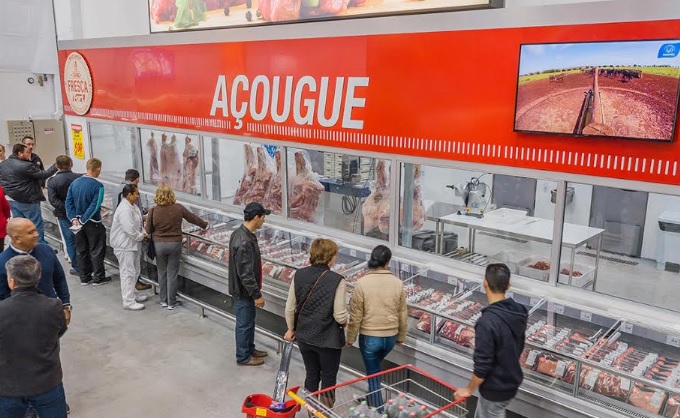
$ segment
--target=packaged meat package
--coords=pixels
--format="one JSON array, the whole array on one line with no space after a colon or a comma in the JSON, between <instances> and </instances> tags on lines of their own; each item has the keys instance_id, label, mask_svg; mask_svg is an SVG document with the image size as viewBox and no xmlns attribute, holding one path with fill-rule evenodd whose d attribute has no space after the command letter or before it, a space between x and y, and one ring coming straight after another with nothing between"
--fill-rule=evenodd
<instances>
[{"instance_id":1,"label":"packaged meat package","mask_svg":"<svg viewBox=\"0 0 680 418\"><path fill-rule=\"evenodd\" d=\"M671 397L668 401L666 411L665 418L680 418L680 395L676 395Z\"/></svg>"},{"instance_id":2,"label":"packaged meat package","mask_svg":"<svg viewBox=\"0 0 680 418\"><path fill-rule=\"evenodd\" d=\"M245 204L252 202L256 202L264 205L265 195L274 174L274 164L271 158L263 147L256 147L257 161L256 169L252 181L251 186L244 194L241 201Z\"/></svg>"},{"instance_id":3,"label":"packaged meat package","mask_svg":"<svg viewBox=\"0 0 680 418\"><path fill-rule=\"evenodd\" d=\"M389 180L387 166L385 160L378 160L376 167L376 177L371 186L371 192L365 201L362 206L362 212L364 223L364 230L368 232L374 229L377 229L384 234L388 234L389 226L390 196L389 193Z\"/></svg>"},{"instance_id":4,"label":"packaged meat package","mask_svg":"<svg viewBox=\"0 0 680 418\"><path fill-rule=\"evenodd\" d=\"M275 163L275 173L270 182L269 181L269 186L266 192L263 205L268 209L275 213L281 213L282 203L282 186L281 157L281 151L277 150L274 157Z\"/></svg>"},{"instance_id":5,"label":"packaged meat package","mask_svg":"<svg viewBox=\"0 0 680 418\"><path fill-rule=\"evenodd\" d=\"M290 217L296 219L311 222L318 222L316 213L320 198L325 189L323 185L318 180L318 175L311 170L311 166L309 158L306 152L300 151L294 153L294 157L296 173L292 178L290 182L290 194L289 199Z\"/></svg>"},{"instance_id":6,"label":"packaged meat package","mask_svg":"<svg viewBox=\"0 0 680 418\"><path fill-rule=\"evenodd\" d=\"M635 384L631 391L628 400L630 404L648 412L655 414L659 414L663 405L664 405L667 395L664 391L641 384Z\"/></svg>"},{"instance_id":7,"label":"packaged meat package","mask_svg":"<svg viewBox=\"0 0 680 418\"><path fill-rule=\"evenodd\" d=\"M260 0L258 4L259 10L261 15L264 20L272 22L298 20L300 17L301 0Z\"/></svg>"},{"instance_id":8,"label":"packaged meat package","mask_svg":"<svg viewBox=\"0 0 680 418\"><path fill-rule=\"evenodd\" d=\"M238 188L234 196L233 201L233 205L245 205L249 202L244 201L244 196L252 186L257 168L257 164L252 146L249 144L244 144L244 151L245 159L244 172Z\"/></svg>"}]
</instances>

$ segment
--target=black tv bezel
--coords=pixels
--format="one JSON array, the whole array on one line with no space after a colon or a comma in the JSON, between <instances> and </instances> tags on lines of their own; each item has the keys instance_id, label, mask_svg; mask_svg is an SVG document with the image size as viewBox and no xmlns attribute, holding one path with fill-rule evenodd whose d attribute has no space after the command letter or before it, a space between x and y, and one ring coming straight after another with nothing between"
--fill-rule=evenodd
<instances>
[{"instance_id":1,"label":"black tv bezel","mask_svg":"<svg viewBox=\"0 0 680 418\"><path fill-rule=\"evenodd\" d=\"M637 137L621 136L593 135L589 135L560 132L537 131L517 129L517 105L518 101L520 69L523 46L540 45L583 44L610 43L650 42L669 41L674 41L680 44L680 37L678 38L631 39L617 40L572 41L548 42L538 42L520 43L518 49L517 71L515 80L515 100L513 114L513 132L520 133L547 135L552 135L577 138L604 138L616 140L625 140L642 141L652 143L671 144L673 143L677 132L678 114L680 103L680 76L677 92L676 90L675 111L671 135L669 139L654 139Z\"/></svg>"}]
</instances>

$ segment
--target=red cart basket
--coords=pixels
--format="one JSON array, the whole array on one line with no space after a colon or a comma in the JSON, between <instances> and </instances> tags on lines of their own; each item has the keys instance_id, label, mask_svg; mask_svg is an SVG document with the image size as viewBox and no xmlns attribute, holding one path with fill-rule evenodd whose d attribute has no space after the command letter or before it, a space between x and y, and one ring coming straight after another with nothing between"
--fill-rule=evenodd
<instances>
[{"instance_id":1,"label":"red cart basket","mask_svg":"<svg viewBox=\"0 0 680 418\"><path fill-rule=\"evenodd\" d=\"M300 405L294 400L289 400L284 403L281 408L274 410L271 408L273 401L271 396L263 394L255 394L247 396L242 406L242 412L246 413L246 418L256 418L260 417L269 418L295 418L296 413L301 409ZM298 389L298 387L289 390L288 395L293 394L294 396Z\"/></svg>"},{"instance_id":2,"label":"red cart basket","mask_svg":"<svg viewBox=\"0 0 680 418\"><path fill-rule=\"evenodd\" d=\"M405 365L367 376L359 378L325 389L312 393L302 390L299 397L296 393L288 392L289 396L318 418L347 418L357 413L356 408L365 407L359 400L369 398L368 387L368 379L380 379L380 390L384 404L375 407L381 412L390 415L390 411L401 405L412 411L418 410L417 417L424 418L436 417L441 418L465 418L468 412L465 406L465 399L453 401L456 389L437 378L411 365ZM330 391L334 391L335 400L333 406L327 406L318 399L325 394L332 398Z\"/></svg>"}]
</instances>

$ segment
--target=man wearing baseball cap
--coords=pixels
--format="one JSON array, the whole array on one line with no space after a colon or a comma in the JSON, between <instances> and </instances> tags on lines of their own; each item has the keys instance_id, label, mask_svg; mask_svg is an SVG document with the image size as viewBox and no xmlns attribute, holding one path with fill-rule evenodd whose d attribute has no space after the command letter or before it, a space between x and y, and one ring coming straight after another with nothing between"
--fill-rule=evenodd
<instances>
[{"instance_id":1,"label":"man wearing baseball cap","mask_svg":"<svg viewBox=\"0 0 680 418\"><path fill-rule=\"evenodd\" d=\"M257 238L254 232L261 228L265 221L265 216L271 214L270 210L264 208L260 203L252 202L247 204L244 210L244 223L231 234L229 248L230 252L229 269L229 289L234 302L236 321L235 333L236 347L236 358L237 364L247 366L256 366L264 364L263 357L267 357L267 352L255 349L254 339L255 329L256 307L261 308L265 306L265 300L261 292L262 282L262 271L261 258Z\"/></svg>"}]
</instances>

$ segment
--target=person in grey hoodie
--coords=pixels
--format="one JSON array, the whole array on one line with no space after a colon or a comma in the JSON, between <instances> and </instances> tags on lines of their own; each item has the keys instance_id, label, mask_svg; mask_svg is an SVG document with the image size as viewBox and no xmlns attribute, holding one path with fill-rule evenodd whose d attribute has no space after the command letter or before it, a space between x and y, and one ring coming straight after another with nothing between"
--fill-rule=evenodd
<instances>
[{"instance_id":1,"label":"person in grey hoodie","mask_svg":"<svg viewBox=\"0 0 680 418\"><path fill-rule=\"evenodd\" d=\"M528 312L526 307L505 296L510 286L510 270L506 265L501 263L487 265L483 285L489 304L483 311L475 326L475 350L473 355L474 367L473 374L467 387L461 388L455 393L455 400L470 397L478 388L480 393L474 418L505 418L506 409L516 394L523 379L523 375L519 360L524 347L525 333L528 317Z\"/></svg>"}]
</instances>

